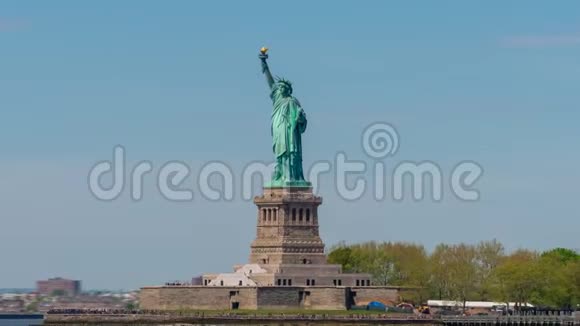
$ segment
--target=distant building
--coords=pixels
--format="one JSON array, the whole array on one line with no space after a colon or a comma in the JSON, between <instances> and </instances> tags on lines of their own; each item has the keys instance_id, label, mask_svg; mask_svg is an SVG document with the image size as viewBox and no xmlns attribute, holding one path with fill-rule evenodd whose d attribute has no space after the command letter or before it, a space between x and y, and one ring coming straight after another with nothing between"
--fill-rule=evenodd
<instances>
[{"instance_id":1,"label":"distant building","mask_svg":"<svg viewBox=\"0 0 580 326\"><path fill-rule=\"evenodd\" d=\"M9 312L19 312L24 311L25 307L25 303L24 300L19 298L7 299L2 298L1 300L0 298L0 313Z\"/></svg>"},{"instance_id":2,"label":"distant building","mask_svg":"<svg viewBox=\"0 0 580 326\"><path fill-rule=\"evenodd\" d=\"M191 281L191 285L201 285L202 283L202 281L203 277L201 276L195 276L197 277L193 277Z\"/></svg>"},{"instance_id":3,"label":"distant building","mask_svg":"<svg viewBox=\"0 0 580 326\"><path fill-rule=\"evenodd\" d=\"M37 290L38 294L45 295L60 295L75 296L81 293L81 281L77 280L71 280L58 277L45 280L37 281Z\"/></svg>"},{"instance_id":4,"label":"distant building","mask_svg":"<svg viewBox=\"0 0 580 326\"><path fill-rule=\"evenodd\" d=\"M465 301L465 309L468 314L472 314L492 312L500 312L506 310L506 309L513 310L516 305L515 301L506 303L510 306L506 306L505 302L476 301ZM464 309L464 304L462 301L444 300L428 300L427 304L429 307L431 312L438 312L444 310L453 310L458 311ZM534 306L528 303L522 304L521 305L529 308L533 308Z\"/></svg>"}]
</instances>

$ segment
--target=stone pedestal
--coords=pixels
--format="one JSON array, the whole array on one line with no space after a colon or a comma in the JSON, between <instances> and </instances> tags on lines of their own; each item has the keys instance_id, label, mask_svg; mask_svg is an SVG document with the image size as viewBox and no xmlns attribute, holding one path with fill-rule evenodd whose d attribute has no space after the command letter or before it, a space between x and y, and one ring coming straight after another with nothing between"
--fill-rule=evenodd
<instances>
[{"instance_id":1,"label":"stone pedestal","mask_svg":"<svg viewBox=\"0 0 580 326\"><path fill-rule=\"evenodd\" d=\"M324 244L319 234L318 208L322 202L322 198L314 195L310 186L293 186L291 187L264 187L264 194L253 199L258 208L256 237L251 246L250 260L248 264L234 266L234 273L209 274L203 275L202 280L203 284L209 286L307 286L370 286L370 275L358 273L343 273L341 264L328 264L324 250Z\"/></svg>"},{"instance_id":2,"label":"stone pedestal","mask_svg":"<svg viewBox=\"0 0 580 326\"><path fill-rule=\"evenodd\" d=\"M144 309L166 309L170 310L189 309L304 309L337 310L347 309L354 305L364 305L371 301L398 302L398 288L374 287L371 283L371 275L363 273L343 273L341 265L327 263L324 251L324 244L319 235L318 207L322 202L322 198L314 195L311 187L291 187L265 187L263 195L255 198L254 203L258 206L256 239L251 244L250 263L241 265L235 265L233 273L206 274L202 275L198 286L167 286L142 288L140 295L141 305Z\"/></svg>"},{"instance_id":3,"label":"stone pedestal","mask_svg":"<svg viewBox=\"0 0 580 326\"><path fill-rule=\"evenodd\" d=\"M322 198L314 195L311 187L273 187L264 189L263 196L255 197L254 202L258 206L257 223L257 235L251 246L250 263L265 265L296 264L325 264L324 245L319 235L318 212L318 207L322 202Z\"/></svg>"}]
</instances>

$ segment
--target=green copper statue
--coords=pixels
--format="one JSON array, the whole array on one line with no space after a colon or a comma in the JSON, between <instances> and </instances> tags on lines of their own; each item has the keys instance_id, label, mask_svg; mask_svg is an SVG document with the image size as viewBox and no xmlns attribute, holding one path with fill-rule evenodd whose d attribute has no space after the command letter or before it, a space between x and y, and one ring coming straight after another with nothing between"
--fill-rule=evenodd
<instances>
[{"instance_id":1,"label":"green copper statue","mask_svg":"<svg viewBox=\"0 0 580 326\"><path fill-rule=\"evenodd\" d=\"M271 183L265 186L272 187L310 186L311 184L304 179L302 165L302 153L301 134L305 131L307 124L305 113L297 99L292 96L292 86L290 82L281 78L273 79L266 60L268 57L267 52L268 48L262 48L259 55L262 65L262 71L265 75L271 91L270 96L273 102L273 109L271 119L271 129L273 141L273 149L276 159L276 164Z\"/></svg>"}]
</instances>

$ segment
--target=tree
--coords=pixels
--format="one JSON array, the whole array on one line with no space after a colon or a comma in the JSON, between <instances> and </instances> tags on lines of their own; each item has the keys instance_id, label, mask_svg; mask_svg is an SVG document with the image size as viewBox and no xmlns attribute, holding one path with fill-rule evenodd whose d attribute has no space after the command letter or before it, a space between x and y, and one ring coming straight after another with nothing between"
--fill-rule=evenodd
<instances>
[{"instance_id":1,"label":"tree","mask_svg":"<svg viewBox=\"0 0 580 326\"><path fill-rule=\"evenodd\" d=\"M368 242L350 245L342 243L332 248L328 256L328 262L342 265L345 272L363 272L371 274L376 285L414 286L418 289L405 294L405 299L415 302L423 302L427 297L462 301L464 306L467 300L488 300L508 302L516 302L518 307L524 303L547 305L555 307L573 307L580 302L580 255L575 251L563 248L556 248L540 254L527 250L519 250L507 255L502 244L496 240L491 240L472 245L463 244L455 245L439 244L429 256L423 246L411 243L395 242Z\"/></svg>"},{"instance_id":2,"label":"tree","mask_svg":"<svg viewBox=\"0 0 580 326\"><path fill-rule=\"evenodd\" d=\"M474 295L476 288L477 277L476 252L475 247L464 244L449 247L448 270L450 283L450 289L453 297L457 299L463 303L463 310L465 310L466 302L470 297Z\"/></svg>"},{"instance_id":3,"label":"tree","mask_svg":"<svg viewBox=\"0 0 580 326\"><path fill-rule=\"evenodd\" d=\"M544 280L544 288L541 289L541 294L537 300L545 305L562 308L572 308L578 301L577 286L573 283L577 282L577 268L580 257L575 251L563 248L556 248L542 253L539 262L540 267Z\"/></svg>"},{"instance_id":4,"label":"tree","mask_svg":"<svg viewBox=\"0 0 580 326\"><path fill-rule=\"evenodd\" d=\"M25 309L26 312L37 312L39 311L38 307L39 305L38 301L33 301L28 304Z\"/></svg>"},{"instance_id":5,"label":"tree","mask_svg":"<svg viewBox=\"0 0 580 326\"><path fill-rule=\"evenodd\" d=\"M352 272L353 267L352 264L352 249L343 244L340 245L332 248L330 253L328 256L328 262L332 264L338 264L342 265L344 272Z\"/></svg>"},{"instance_id":6,"label":"tree","mask_svg":"<svg viewBox=\"0 0 580 326\"><path fill-rule=\"evenodd\" d=\"M551 250L543 252L541 256L543 257L541 258L550 258L558 261L561 263L565 264L569 262L577 261L580 259L580 255L575 251L570 249L564 248L556 248Z\"/></svg>"},{"instance_id":7,"label":"tree","mask_svg":"<svg viewBox=\"0 0 580 326\"><path fill-rule=\"evenodd\" d=\"M57 289L53 291L52 291L51 295L54 296L63 296L67 295L67 291L66 293L65 291L61 289Z\"/></svg>"},{"instance_id":8,"label":"tree","mask_svg":"<svg viewBox=\"0 0 580 326\"><path fill-rule=\"evenodd\" d=\"M499 264L505 255L504 246L495 239L488 241L483 241L478 244L476 248L477 286L476 284L476 289L478 300L486 301L491 299L493 283L492 273Z\"/></svg>"},{"instance_id":9,"label":"tree","mask_svg":"<svg viewBox=\"0 0 580 326\"><path fill-rule=\"evenodd\" d=\"M571 290L572 295L571 306L576 308L580 303L580 260L576 258L576 260L567 264L565 272L566 278L569 282Z\"/></svg>"},{"instance_id":10,"label":"tree","mask_svg":"<svg viewBox=\"0 0 580 326\"><path fill-rule=\"evenodd\" d=\"M448 270L450 262L449 258L450 256L450 247L445 244L438 244L429 259L429 270L431 276L429 282L432 290L432 294L441 300L444 298L451 298L451 279Z\"/></svg>"},{"instance_id":11,"label":"tree","mask_svg":"<svg viewBox=\"0 0 580 326\"><path fill-rule=\"evenodd\" d=\"M360 244L348 245L342 243L332 248L328 256L329 263L341 264L345 272L364 272L372 274L375 285L398 285L415 286L422 289L427 287L429 271L425 268L428 264L428 256L424 247L420 245L410 243L392 242L383 242L379 243L373 241ZM427 296L426 290L418 290L407 296L407 299L414 301L423 301Z\"/></svg>"},{"instance_id":12,"label":"tree","mask_svg":"<svg viewBox=\"0 0 580 326\"><path fill-rule=\"evenodd\" d=\"M128 302L127 304L126 302L125 309L130 311L138 309L138 305L134 302Z\"/></svg>"},{"instance_id":13,"label":"tree","mask_svg":"<svg viewBox=\"0 0 580 326\"><path fill-rule=\"evenodd\" d=\"M507 303L511 301L516 302L517 307L534 300L538 298L538 292L544 285L542 274L539 264L539 256L536 252L520 249L503 259L499 266L498 265L492 274L496 281L496 295L503 301Z\"/></svg>"}]
</instances>

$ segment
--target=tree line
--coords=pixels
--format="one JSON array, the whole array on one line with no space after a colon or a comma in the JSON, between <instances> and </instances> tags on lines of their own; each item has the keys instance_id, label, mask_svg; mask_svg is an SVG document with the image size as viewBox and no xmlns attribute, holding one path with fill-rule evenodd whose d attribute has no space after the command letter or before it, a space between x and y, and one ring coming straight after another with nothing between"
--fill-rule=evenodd
<instances>
[{"instance_id":1,"label":"tree line","mask_svg":"<svg viewBox=\"0 0 580 326\"><path fill-rule=\"evenodd\" d=\"M580 303L580 254L572 249L557 248L543 252L524 249L520 249L507 253L503 245L494 239L473 245L467 244L440 244L429 254L422 245L412 243L394 242L369 242L349 245L345 243L341 243L331 248L328 257L329 263L342 264L344 272L362 272L372 274L375 285L416 286L417 290L404 292L403 299L420 304L429 299L468 301L488 301L525 303L554 308L576 308Z\"/></svg>"}]
</instances>

